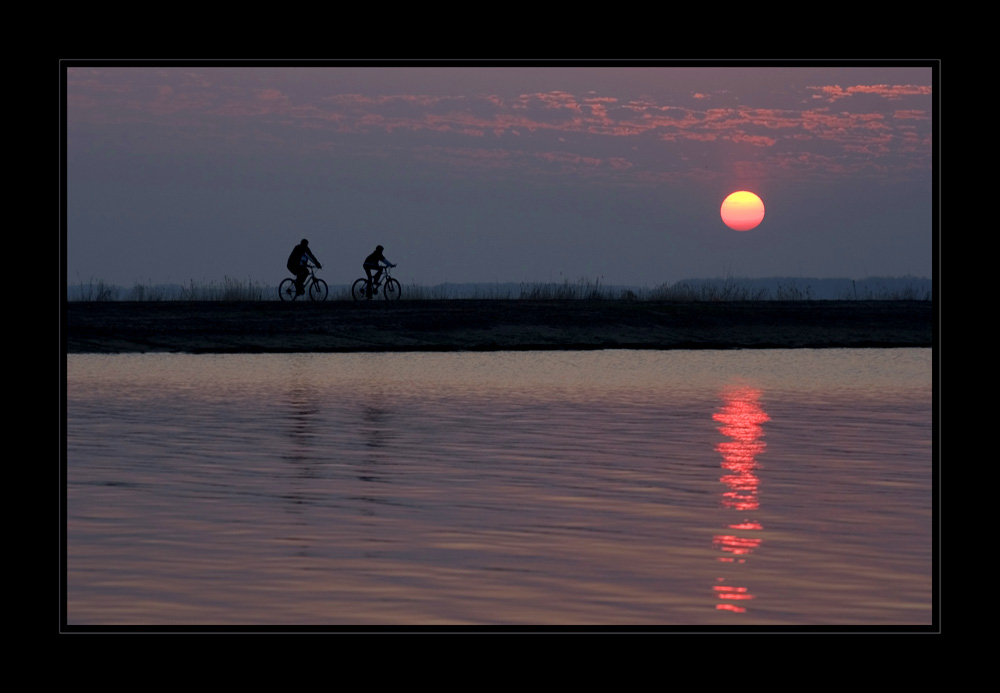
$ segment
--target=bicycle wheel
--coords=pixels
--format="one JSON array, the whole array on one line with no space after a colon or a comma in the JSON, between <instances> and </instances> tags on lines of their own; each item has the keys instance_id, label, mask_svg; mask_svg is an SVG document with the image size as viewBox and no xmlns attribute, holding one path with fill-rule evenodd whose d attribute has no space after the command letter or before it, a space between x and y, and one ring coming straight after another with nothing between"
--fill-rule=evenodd
<instances>
[{"instance_id":1,"label":"bicycle wheel","mask_svg":"<svg viewBox=\"0 0 1000 693\"><path fill-rule=\"evenodd\" d=\"M328 295L328 285L323 279L314 279L309 288L309 296L312 301L325 301Z\"/></svg>"},{"instance_id":2,"label":"bicycle wheel","mask_svg":"<svg viewBox=\"0 0 1000 693\"><path fill-rule=\"evenodd\" d=\"M359 278L353 284L351 292L355 301L367 300L372 297L366 295L366 291L368 282L365 278Z\"/></svg>"},{"instance_id":3,"label":"bicycle wheel","mask_svg":"<svg viewBox=\"0 0 1000 693\"><path fill-rule=\"evenodd\" d=\"M287 278L280 283L278 292L279 296L282 301L294 301L297 296L296 292L295 279Z\"/></svg>"},{"instance_id":4,"label":"bicycle wheel","mask_svg":"<svg viewBox=\"0 0 1000 693\"><path fill-rule=\"evenodd\" d=\"M386 300L398 300L401 296L401 285L399 281L390 277L386 282L383 291L383 295Z\"/></svg>"}]
</instances>

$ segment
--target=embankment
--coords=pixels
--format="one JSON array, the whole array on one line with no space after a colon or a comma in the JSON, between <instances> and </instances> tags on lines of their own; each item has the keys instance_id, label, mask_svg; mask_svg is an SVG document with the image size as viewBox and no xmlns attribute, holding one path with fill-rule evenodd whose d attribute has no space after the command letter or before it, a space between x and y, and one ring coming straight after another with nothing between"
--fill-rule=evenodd
<instances>
[{"instance_id":1,"label":"embankment","mask_svg":"<svg viewBox=\"0 0 1000 693\"><path fill-rule=\"evenodd\" d=\"M124 353L147 352L222 353L397 351L442 351L623 348L640 349L931 347L934 339L935 312L930 301L888 301L630 302L610 300L533 301L529 300L430 300L358 303L337 301L323 303L237 302L69 302L64 307L62 334L67 353Z\"/></svg>"}]
</instances>

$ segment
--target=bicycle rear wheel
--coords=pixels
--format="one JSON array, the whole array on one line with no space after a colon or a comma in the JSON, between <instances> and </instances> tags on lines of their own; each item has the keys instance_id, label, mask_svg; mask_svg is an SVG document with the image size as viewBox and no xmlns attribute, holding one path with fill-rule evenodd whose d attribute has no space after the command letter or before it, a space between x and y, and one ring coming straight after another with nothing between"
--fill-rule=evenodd
<instances>
[{"instance_id":1,"label":"bicycle rear wheel","mask_svg":"<svg viewBox=\"0 0 1000 693\"><path fill-rule=\"evenodd\" d=\"M367 300L372 297L366 295L367 285L368 283L366 278L359 278L354 283L352 287L351 294L355 301Z\"/></svg>"},{"instance_id":2,"label":"bicycle rear wheel","mask_svg":"<svg viewBox=\"0 0 1000 693\"><path fill-rule=\"evenodd\" d=\"M386 282L383 291L383 295L386 300L398 300L401 296L401 285L399 281L390 277Z\"/></svg>"},{"instance_id":3,"label":"bicycle rear wheel","mask_svg":"<svg viewBox=\"0 0 1000 693\"><path fill-rule=\"evenodd\" d=\"M328 285L323 279L314 279L309 288L309 296L312 301L325 301L328 295Z\"/></svg>"},{"instance_id":4,"label":"bicycle rear wheel","mask_svg":"<svg viewBox=\"0 0 1000 693\"><path fill-rule=\"evenodd\" d=\"M294 301L297 296L296 292L295 279L287 278L280 283L278 292L279 296L282 301Z\"/></svg>"}]
</instances>

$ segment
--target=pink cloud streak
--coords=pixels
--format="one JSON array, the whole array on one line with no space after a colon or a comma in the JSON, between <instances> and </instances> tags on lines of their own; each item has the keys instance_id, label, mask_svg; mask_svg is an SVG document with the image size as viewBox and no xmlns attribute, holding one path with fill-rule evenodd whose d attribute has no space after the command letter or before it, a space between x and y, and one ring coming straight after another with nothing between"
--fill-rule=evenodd
<instances>
[{"instance_id":1,"label":"pink cloud streak","mask_svg":"<svg viewBox=\"0 0 1000 693\"><path fill-rule=\"evenodd\" d=\"M243 138L265 138L304 146L308 135L314 150L336 151L329 140L343 135L418 137L406 145L416 155L463 166L542 162L574 171L629 172L657 177L642 160L658 146L738 147L742 150L806 149L799 156L775 155L775 170L808 161L811 169L829 168L831 172L871 166L866 162L846 163L851 157L881 157L891 153L919 156L917 166L928 165L929 136L930 108L908 107L889 111L830 109L830 104L865 95L892 101L930 96L930 86L910 85L808 86L800 103L823 103L823 107L702 106L715 100L706 92L688 92L689 105L657 103L656 98L626 99L590 92L580 97L563 90L522 93L511 99L497 94L458 95L337 93L305 96L273 85L221 87L212 83L212 72L201 78L191 72L157 72L158 79L137 80L127 71L70 70L68 126L140 124L207 133L236 133L245 128ZM508 151L508 156L485 155L489 148L459 146L462 139L482 140L488 136L498 140L498 151ZM531 139L512 149L508 138ZM459 139L448 143L441 139L449 135Z\"/></svg>"}]
</instances>

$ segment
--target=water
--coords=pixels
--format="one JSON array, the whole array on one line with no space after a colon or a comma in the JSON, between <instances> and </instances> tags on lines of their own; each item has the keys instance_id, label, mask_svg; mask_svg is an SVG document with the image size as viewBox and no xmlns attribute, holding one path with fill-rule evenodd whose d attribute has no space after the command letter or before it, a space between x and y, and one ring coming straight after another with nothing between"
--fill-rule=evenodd
<instances>
[{"instance_id":1,"label":"water","mask_svg":"<svg viewBox=\"0 0 1000 693\"><path fill-rule=\"evenodd\" d=\"M588 625L593 626L918 626L932 624L932 413L930 349L891 350L629 351L406 354L182 355L69 355L67 367L67 617L69 625L352 626Z\"/></svg>"}]
</instances>

